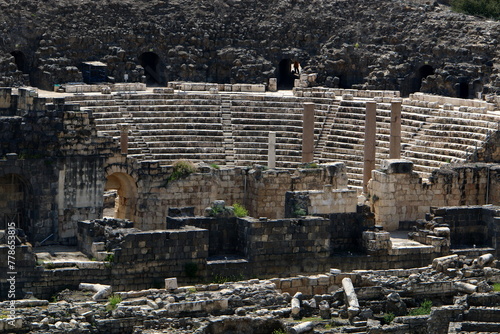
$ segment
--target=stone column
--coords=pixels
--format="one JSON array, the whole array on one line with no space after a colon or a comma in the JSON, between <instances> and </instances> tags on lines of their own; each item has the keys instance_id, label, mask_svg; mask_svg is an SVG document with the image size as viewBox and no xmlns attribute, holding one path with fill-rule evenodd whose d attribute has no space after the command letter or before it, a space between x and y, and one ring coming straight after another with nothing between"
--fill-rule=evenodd
<instances>
[{"instance_id":1,"label":"stone column","mask_svg":"<svg viewBox=\"0 0 500 334\"><path fill-rule=\"evenodd\" d=\"M302 146L302 163L308 163L313 161L314 151L314 107L315 107L314 103L308 102L304 102L303 119L303 123Z\"/></svg>"},{"instance_id":2,"label":"stone column","mask_svg":"<svg viewBox=\"0 0 500 334\"><path fill-rule=\"evenodd\" d=\"M276 166L276 133L274 132L269 132L268 145L268 168L275 168Z\"/></svg>"},{"instance_id":3,"label":"stone column","mask_svg":"<svg viewBox=\"0 0 500 334\"><path fill-rule=\"evenodd\" d=\"M402 103L401 100L393 100L391 103L391 117L390 140L390 150L389 159L400 159L401 151L401 107Z\"/></svg>"},{"instance_id":4,"label":"stone column","mask_svg":"<svg viewBox=\"0 0 500 334\"><path fill-rule=\"evenodd\" d=\"M375 167L375 161L376 153L375 149L376 145L376 102L372 101L368 101L366 104L365 127L364 150L364 159L363 182L363 192L367 194L367 184L371 177L371 172Z\"/></svg>"},{"instance_id":5,"label":"stone column","mask_svg":"<svg viewBox=\"0 0 500 334\"><path fill-rule=\"evenodd\" d=\"M126 155L127 153L128 155L128 137L129 125L127 124L120 124L118 125L120 132L120 141L121 153Z\"/></svg>"}]
</instances>

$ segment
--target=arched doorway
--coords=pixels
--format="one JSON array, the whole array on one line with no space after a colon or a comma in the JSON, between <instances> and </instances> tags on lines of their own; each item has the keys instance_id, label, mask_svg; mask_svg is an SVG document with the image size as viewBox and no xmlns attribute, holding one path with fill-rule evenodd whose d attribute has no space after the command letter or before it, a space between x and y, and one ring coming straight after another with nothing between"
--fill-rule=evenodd
<instances>
[{"instance_id":1,"label":"arched doorway","mask_svg":"<svg viewBox=\"0 0 500 334\"><path fill-rule=\"evenodd\" d=\"M115 218L124 219L135 220L137 197L137 188L135 180L130 175L119 172L108 175L105 187L105 191L108 195L114 191L116 195L114 198L114 205L111 211L105 211L104 215L111 216Z\"/></svg>"},{"instance_id":2,"label":"arched doorway","mask_svg":"<svg viewBox=\"0 0 500 334\"><path fill-rule=\"evenodd\" d=\"M28 241L32 241L35 236L32 234L34 233L32 217L33 207L33 198L31 188L26 180L18 174L6 174L0 177L0 229L6 229L14 223L15 228L19 228L23 230L26 236Z\"/></svg>"},{"instance_id":3,"label":"arched doorway","mask_svg":"<svg viewBox=\"0 0 500 334\"><path fill-rule=\"evenodd\" d=\"M458 86L458 97L461 98L465 99L469 98L469 86L467 82L460 82Z\"/></svg>"},{"instance_id":4,"label":"arched doorway","mask_svg":"<svg viewBox=\"0 0 500 334\"><path fill-rule=\"evenodd\" d=\"M292 65L293 63L291 59L284 59L280 61L278 68L278 89L286 89L288 90L293 88L295 79L299 77L292 72Z\"/></svg>"},{"instance_id":5,"label":"arched doorway","mask_svg":"<svg viewBox=\"0 0 500 334\"><path fill-rule=\"evenodd\" d=\"M27 62L26 57L23 52L17 50L10 53L15 58L14 60L18 70L24 73L28 73L29 72L29 68Z\"/></svg>"},{"instance_id":6,"label":"arched doorway","mask_svg":"<svg viewBox=\"0 0 500 334\"><path fill-rule=\"evenodd\" d=\"M422 85L422 81L429 76L435 74L434 68L432 66L428 65L422 65L417 71L414 75L412 80L411 81L411 86L409 91L410 95L412 93L421 91Z\"/></svg>"},{"instance_id":7,"label":"arched doorway","mask_svg":"<svg viewBox=\"0 0 500 334\"><path fill-rule=\"evenodd\" d=\"M159 56L155 53L151 52L145 52L140 55L138 59L139 59L140 65L144 68L146 79L146 85L158 85L162 82L160 74L160 67L159 69L160 60Z\"/></svg>"}]
</instances>

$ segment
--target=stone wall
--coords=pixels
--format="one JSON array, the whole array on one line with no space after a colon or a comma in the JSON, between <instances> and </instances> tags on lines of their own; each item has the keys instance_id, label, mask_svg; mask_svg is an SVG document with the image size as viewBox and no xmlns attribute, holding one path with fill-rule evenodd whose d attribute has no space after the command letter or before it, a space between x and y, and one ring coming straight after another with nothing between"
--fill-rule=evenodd
<instances>
[{"instance_id":1,"label":"stone wall","mask_svg":"<svg viewBox=\"0 0 500 334\"><path fill-rule=\"evenodd\" d=\"M0 206L3 220L5 214L17 213L22 218L18 223L28 234L30 242L39 242L49 237L49 242L75 243L76 221L83 219L93 219L102 216L104 181L103 165L105 156L114 154L118 148L110 138L98 137L91 114L86 111L80 111L78 105L68 104L62 99L51 99L39 98L35 89L18 89L17 95L10 89L2 89L0 96L0 156L0 177L12 185L12 177L16 178L18 184L23 195L17 202Z\"/></svg>"},{"instance_id":2,"label":"stone wall","mask_svg":"<svg viewBox=\"0 0 500 334\"><path fill-rule=\"evenodd\" d=\"M115 165L128 166L123 168L124 172L140 169L140 177L136 175L137 189L138 195L136 221L140 229L163 229L165 225L165 219L169 208L194 206L196 215L202 215L206 207L216 200L223 200L229 205L239 203L246 207L252 217L266 217L270 219L283 218L285 214L285 195L287 191L299 190L322 189L324 185L331 185L333 189L348 187L344 163L337 163L321 165L317 168L303 169L272 169L266 170L260 166L250 169L237 167L233 168L222 167L218 169L207 166L200 167L197 172L175 181L167 181L172 171L172 167L160 167L156 162L142 162L140 166L129 160L122 160L122 163L115 162L106 169ZM348 196L350 203L352 198Z\"/></svg>"},{"instance_id":3,"label":"stone wall","mask_svg":"<svg viewBox=\"0 0 500 334\"><path fill-rule=\"evenodd\" d=\"M491 247L495 248L496 255L498 252L498 245L500 245L498 234L500 230L500 208L497 206L469 206L465 207L443 207L435 208L431 211L435 217L441 223L449 225L451 234L450 236L451 242L451 246L454 248L466 247L471 248Z\"/></svg>"},{"instance_id":4,"label":"stone wall","mask_svg":"<svg viewBox=\"0 0 500 334\"><path fill-rule=\"evenodd\" d=\"M431 206L450 206L499 204L499 196L500 182L497 176L498 170L495 166L482 163L470 164L455 167L451 166L434 171L428 183L424 183L417 173L412 171L412 163L404 160L387 160L383 164L381 169L372 171L372 177L368 186L368 197L377 222L389 231L398 229L400 221L412 221L424 217L425 213L430 211Z\"/></svg>"}]
</instances>

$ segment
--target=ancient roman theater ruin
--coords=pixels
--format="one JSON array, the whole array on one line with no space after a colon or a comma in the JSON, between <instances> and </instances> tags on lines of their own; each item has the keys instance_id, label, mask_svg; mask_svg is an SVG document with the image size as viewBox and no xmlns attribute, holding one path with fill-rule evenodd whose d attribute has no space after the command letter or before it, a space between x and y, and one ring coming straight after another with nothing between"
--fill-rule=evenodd
<instances>
[{"instance_id":1,"label":"ancient roman theater ruin","mask_svg":"<svg viewBox=\"0 0 500 334\"><path fill-rule=\"evenodd\" d=\"M246 0L190 1L55 1L0 1L0 246L0 333L195 333L202 334L369 333L500 333L500 202L500 22L453 12L448 1L414 1L274 0L263 3Z\"/></svg>"}]
</instances>

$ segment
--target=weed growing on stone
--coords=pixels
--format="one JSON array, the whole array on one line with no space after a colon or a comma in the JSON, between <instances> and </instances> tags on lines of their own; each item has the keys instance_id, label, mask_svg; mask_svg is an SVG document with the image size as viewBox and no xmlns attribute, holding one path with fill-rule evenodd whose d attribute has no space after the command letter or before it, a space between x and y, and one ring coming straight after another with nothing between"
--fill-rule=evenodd
<instances>
[{"instance_id":1,"label":"weed growing on stone","mask_svg":"<svg viewBox=\"0 0 500 334\"><path fill-rule=\"evenodd\" d=\"M243 275L244 274L239 273L241 274L235 275L226 276L220 275L216 275L212 281L211 283L218 284L223 284L229 282L234 282L241 281L245 279Z\"/></svg>"},{"instance_id":2,"label":"weed growing on stone","mask_svg":"<svg viewBox=\"0 0 500 334\"><path fill-rule=\"evenodd\" d=\"M272 334L286 334L286 332L282 329L277 329L273 330Z\"/></svg>"},{"instance_id":3,"label":"weed growing on stone","mask_svg":"<svg viewBox=\"0 0 500 334\"><path fill-rule=\"evenodd\" d=\"M385 324L389 324L394 320L395 316L395 314L391 312L389 313L384 314L383 319Z\"/></svg>"},{"instance_id":4,"label":"weed growing on stone","mask_svg":"<svg viewBox=\"0 0 500 334\"><path fill-rule=\"evenodd\" d=\"M493 286L493 290L497 292L500 291L500 283L494 283Z\"/></svg>"},{"instance_id":5,"label":"weed growing on stone","mask_svg":"<svg viewBox=\"0 0 500 334\"><path fill-rule=\"evenodd\" d=\"M114 262L114 254L110 253L112 254L107 254L107 255L104 260L105 261L110 262Z\"/></svg>"},{"instance_id":6,"label":"weed growing on stone","mask_svg":"<svg viewBox=\"0 0 500 334\"><path fill-rule=\"evenodd\" d=\"M234 209L234 213L236 217L243 217L248 216L248 210L240 204L239 203L235 203L232 205Z\"/></svg>"},{"instance_id":7,"label":"weed growing on stone","mask_svg":"<svg viewBox=\"0 0 500 334\"><path fill-rule=\"evenodd\" d=\"M432 305L432 301L428 300L424 300L419 308L414 309L409 312L409 315L413 316L418 315L425 315L430 314Z\"/></svg>"},{"instance_id":8,"label":"weed growing on stone","mask_svg":"<svg viewBox=\"0 0 500 334\"><path fill-rule=\"evenodd\" d=\"M187 160L179 160L173 163L173 170L167 181L169 182L178 180L182 178L184 178L193 173L197 170L196 166L191 162Z\"/></svg>"},{"instance_id":9,"label":"weed growing on stone","mask_svg":"<svg viewBox=\"0 0 500 334\"><path fill-rule=\"evenodd\" d=\"M106 308L108 311L116 309L117 305L118 304L122 301L122 297L118 295L111 295L108 299L108 303L109 303L106 307Z\"/></svg>"},{"instance_id":10,"label":"weed growing on stone","mask_svg":"<svg viewBox=\"0 0 500 334\"><path fill-rule=\"evenodd\" d=\"M220 166L214 163L213 163L209 165L211 166L209 167L216 169L220 169Z\"/></svg>"}]
</instances>

